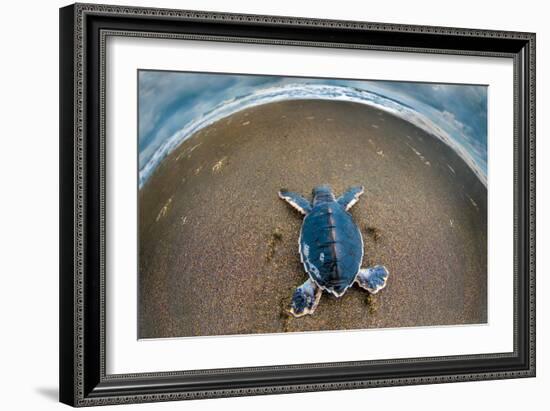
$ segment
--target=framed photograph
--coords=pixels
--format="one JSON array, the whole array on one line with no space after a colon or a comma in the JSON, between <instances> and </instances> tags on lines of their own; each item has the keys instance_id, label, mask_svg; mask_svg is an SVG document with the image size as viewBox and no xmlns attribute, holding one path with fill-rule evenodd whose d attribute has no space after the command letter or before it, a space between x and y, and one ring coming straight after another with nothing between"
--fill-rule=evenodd
<instances>
[{"instance_id":1,"label":"framed photograph","mask_svg":"<svg viewBox=\"0 0 550 411\"><path fill-rule=\"evenodd\" d=\"M60 305L60 400L66 404L81 406L527 377L535 376L535 34L528 33L81 4L60 9L60 204L61 208Z\"/></svg>"}]
</instances>

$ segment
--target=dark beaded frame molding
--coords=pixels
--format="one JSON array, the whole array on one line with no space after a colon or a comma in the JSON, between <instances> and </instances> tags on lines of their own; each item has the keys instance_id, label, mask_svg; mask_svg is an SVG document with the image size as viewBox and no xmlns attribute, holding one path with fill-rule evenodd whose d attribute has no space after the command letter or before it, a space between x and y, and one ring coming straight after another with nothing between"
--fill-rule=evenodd
<instances>
[{"instance_id":1,"label":"dark beaded frame molding","mask_svg":"<svg viewBox=\"0 0 550 411\"><path fill-rule=\"evenodd\" d=\"M359 388L527 377L535 377L535 34L529 33L312 19L84 4L76 4L60 9L60 359L60 401L75 406L83 406ZM513 58L514 73L514 350L510 353L296 365L113 375L105 373L105 84L105 48L107 36L127 36L306 46Z\"/></svg>"}]
</instances>

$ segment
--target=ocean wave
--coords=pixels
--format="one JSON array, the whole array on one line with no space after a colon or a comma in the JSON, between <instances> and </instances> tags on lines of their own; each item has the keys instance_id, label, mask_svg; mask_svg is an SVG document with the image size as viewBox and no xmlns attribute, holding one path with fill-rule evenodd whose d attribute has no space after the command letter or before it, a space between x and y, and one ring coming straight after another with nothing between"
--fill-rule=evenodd
<instances>
[{"instance_id":1,"label":"ocean wave","mask_svg":"<svg viewBox=\"0 0 550 411\"><path fill-rule=\"evenodd\" d=\"M244 109L264 104L288 100L295 100L314 99L353 102L368 105L387 112L405 120L433 135L449 146L464 160L485 186L487 186L487 177L481 165L477 163L468 150L466 141L460 141L460 137L453 136L425 115L398 101L367 90L347 86L312 84L288 84L288 85L264 88L244 96L224 101L206 113L188 123L164 142L139 171L139 187L141 188L162 161L166 157L183 142L202 129L220 120Z\"/></svg>"}]
</instances>

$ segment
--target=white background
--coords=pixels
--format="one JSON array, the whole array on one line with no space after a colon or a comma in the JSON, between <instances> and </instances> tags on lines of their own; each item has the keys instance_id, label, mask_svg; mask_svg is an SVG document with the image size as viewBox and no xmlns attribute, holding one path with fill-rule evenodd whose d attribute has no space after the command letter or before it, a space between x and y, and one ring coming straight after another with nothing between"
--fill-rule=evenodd
<instances>
[{"instance_id":1,"label":"white background","mask_svg":"<svg viewBox=\"0 0 550 411\"><path fill-rule=\"evenodd\" d=\"M310 363L326 361L326 346L369 346L368 352L358 354L358 350L340 350L331 356L332 362L346 361L504 352L513 351L513 179L513 88L513 69L512 60L463 56L456 57L358 50L339 50L318 48L274 46L116 37L107 40L107 130L107 196L106 213L108 217L106 261L107 329L106 337L107 373L126 373ZM365 78L482 84L488 85L489 206L488 211L488 324L447 327L428 327L313 333L289 333L282 335L256 335L209 338L192 338L137 340L137 198L135 194L137 183L137 100L136 73L138 68L168 70L215 71L221 69L220 60L226 72L349 78ZM307 347L306 353L294 347Z\"/></svg>"},{"instance_id":2,"label":"white background","mask_svg":"<svg viewBox=\"0 0 550 411\"><path fill-rule=\"evenodd\" d=\"M2 56L1 96L2 106L2 144L0 172L3 191L0 204L0 272L3 281L0 290L2 333L0 356L2 389L0 403L1 409L57 409L65 406L57 404L58 292L58 7L66 4L60 1L28 1L3 5L4 22L1 26ZM483 2L466 0L442 5L437 1L403 1L361 3L353 0L333 2L301 2L281 0L271 2L207 0L196 1L172 0L117 2L112 3L151 6L314 17L532 31L537 32L537 63L538 167L538 275L538 378L532 379L389 388L321 393L313 393L129 406L116 409L245 409L280 409L306 406L319 410L347 407L369 407L391 409L456 410L489 408L503 410L523 408L542 409L550 384L548 342L550 302L543 297L550 289L546 273L550 268L549 217L542 212L549 209L550 190L544 182L550 171L549 161L543 161L550 148L547 138L550 129L543 113L549 112L548 80L544 73L549 73L550 34L543 2Z\"/></svg>"}]
</instances>

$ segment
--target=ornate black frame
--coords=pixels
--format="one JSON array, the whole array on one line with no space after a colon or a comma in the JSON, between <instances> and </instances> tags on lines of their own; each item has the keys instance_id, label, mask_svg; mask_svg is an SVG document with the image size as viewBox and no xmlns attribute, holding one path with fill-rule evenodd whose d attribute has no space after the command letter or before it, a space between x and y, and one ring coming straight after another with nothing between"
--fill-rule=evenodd
<instances>
[{"instance_id":1,"label":"ornate black frame","mask_svg":"<svg viewBox=\"0 0 550 411\"><path fill-rule=\"evenodd\" d=\"M80 406L310 391L526 377L535 377L535 34L528 33L326 20L83 4L76 4L60 9L60 339L60 401L71 405ZM200 371L181 371L127 375L105 375L104 235L105 231L104 186L104 136L105 38L112 35L127 36L191 39L380 50L507 57L513 59L514 67L514 343L514 352L464 356L384 360Z\"/></svg>"}]
</instances>

